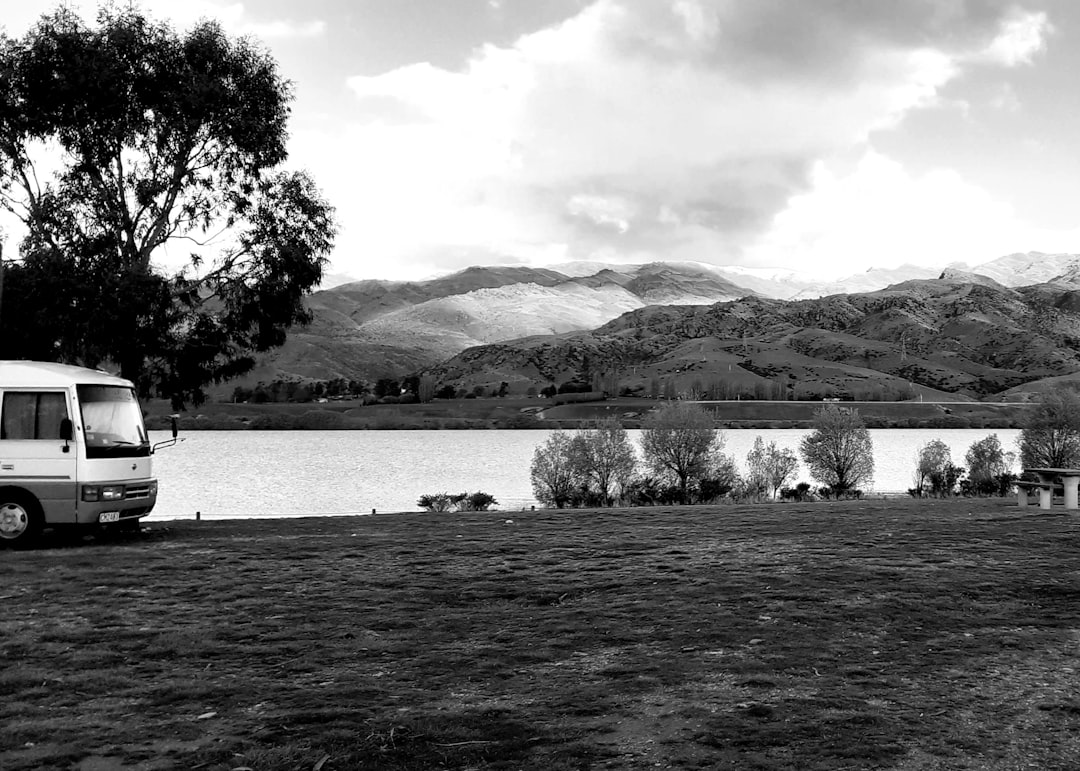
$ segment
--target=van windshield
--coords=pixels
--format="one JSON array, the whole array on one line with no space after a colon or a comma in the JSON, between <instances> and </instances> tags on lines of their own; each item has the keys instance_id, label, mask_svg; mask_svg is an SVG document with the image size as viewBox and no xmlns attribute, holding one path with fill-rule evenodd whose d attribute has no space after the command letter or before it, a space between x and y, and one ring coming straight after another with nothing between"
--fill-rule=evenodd
<instances>
[{"instance_id":1,"label":"van windshield","mask_svg":"<svg viewBox=\"0 0 1080 771\"><path fill-rule=\"evenodd\" d=\"M77 389L88 458L103 457L123 457L146 456L150 454L150 447L138 401L132 389L119 386L79 385Z\"/></svg>"}]
</instances>

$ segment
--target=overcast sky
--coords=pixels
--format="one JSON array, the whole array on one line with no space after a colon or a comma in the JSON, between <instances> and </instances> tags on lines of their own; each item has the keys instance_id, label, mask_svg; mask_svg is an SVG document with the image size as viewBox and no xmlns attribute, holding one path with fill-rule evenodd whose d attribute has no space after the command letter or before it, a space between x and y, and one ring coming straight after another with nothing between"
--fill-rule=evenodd
<instances>
[{"instance_id":1,"label":"overcast sky","mask_svg":"<svg viewBox=\"0 0 1080 771\"><path fill-rule=\"evenodd\" d=\"M902 264L980 263L1016 251L1080 252L1080 3L1069 0L308 0L144 0L142 7L182 28L203 16L219 19L230 32L257 36L267 45L296 89L289 165L309 169L338 211L341 228L330 271L360 278L420 278L474 264L676 260L800 269L831 277ZM1 21L9 35L20 35L53 2L6 3ZM96 2L68 2L92 15Z\"/></svg>"}]
</instances>

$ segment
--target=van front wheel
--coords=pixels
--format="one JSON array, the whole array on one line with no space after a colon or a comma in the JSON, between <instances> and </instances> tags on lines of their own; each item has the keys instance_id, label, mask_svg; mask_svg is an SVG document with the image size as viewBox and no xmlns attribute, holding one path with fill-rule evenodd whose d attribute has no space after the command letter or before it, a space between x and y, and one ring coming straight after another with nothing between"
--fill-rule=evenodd
<instances>
[{"instance_id":1,"label":"van front wheel","mask_svg":"<svg viewBox=\"0 0 1080 771\"><path fill-rule=\"evenodd\" d=\"M40 534L43 527L43 523L40 508L34 500L25 495L7 492L0 492L0 545L15 546L23 546L34 542Z\"/></svg>"}]
</instances>

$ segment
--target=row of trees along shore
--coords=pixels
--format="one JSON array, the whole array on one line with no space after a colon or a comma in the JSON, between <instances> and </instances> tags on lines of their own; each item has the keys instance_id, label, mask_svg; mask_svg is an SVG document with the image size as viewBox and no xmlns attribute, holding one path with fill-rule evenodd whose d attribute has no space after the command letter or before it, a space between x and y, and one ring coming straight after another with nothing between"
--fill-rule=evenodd
<instances>
[{"instance_id":1,"label":"row of trees along shore","mask_svg":"<svg viewBox=\"0 0 1080 771\"><path fill-rule=\"evenodd\" d=\"M645 419L642 430L640 462L625 429L613 418L572 433L557 431L535 450L530 472L534 495L542 504L554 507L632 505L714 502L723 498L807 497L811 488L808 482L787 488L795 480L800 463L794 452L758 438L747 458L748 474L741 476L733 458L723 452L724 434L715 428L711 414L692 402L678 401L665 404ZM813 478L823 484L817 494L833 497L858 496L860 486L871 482L874 469L871 438L856 411L828 404L815 412L815 430L803 439L799 451Z\"/></svg>"},{"instance_id":2,"label":"row of trees along shore","mask_svg":"<svg viewBox=\"0 0 1080 771\"><path fill-rule=\"evenodd\" d=\"M427 373L399 378L381 378L375 381L340 379L279 379L234 387L230 397L232 402L309 402L324 398L356 398L372 404L421 403L490 397L524 396L552 398L578 396L564 401L596 401L611 396L650 398L661 400L808 400L815 401L825 398L840 398L857 401L902 401L913 397L910 389L865 388L852 391L839 390L824 384L808 386L797 391L789 389L774 390L763 383L754 388L740 388L718 379L708 388L695 386L680 391L673 381L665 381L662 388L657 380L650 386L629 387L613 380L596 378L591 385L579 380L569 380L557 386L553 383L540 387L533 385L512 387L508 381L465 387L438 382Z\"/></svg>"},{"instance_id":3,"label":"row of trees along shore","mask_svg":"<svg viewBox=\"0 0 1080 771\"><path fill-rule=\"evenodd\" d=\"M799 454L758 437L746 460L746 474L740 474L734 458L724 453L724 435L716 429L709 414L695 403L669 402L647 417L642 427L640 460L626 432L616 419L601 421L574 432L557 431L535 450L530 470L534 496L545 506L566 507L708 503L725 499L744 500L860 497L873 478L874 467L872 439L857 410L829 403L815 411L813 430L800 441ZM911 496L1005 495L1013 488L1016 454L1005 450L995 433L973 443L965 453L966 468L953 465L950 448L938 438L917 450ZM1080 466L1080 394L1071 388L1046 393L1018 440L1020 460L1023 467L1067 468ZM800 457L817 488L806 482L797 483Z\"/></svg>"}]
</instances>

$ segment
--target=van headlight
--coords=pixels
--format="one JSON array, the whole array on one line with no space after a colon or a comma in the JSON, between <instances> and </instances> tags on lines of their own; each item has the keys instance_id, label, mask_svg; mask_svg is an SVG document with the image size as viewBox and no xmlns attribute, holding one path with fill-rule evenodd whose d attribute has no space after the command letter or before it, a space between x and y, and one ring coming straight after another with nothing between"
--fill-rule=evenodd
<instances>
[{"instance_id":1,"label":"van headlight","mask_svg":"<svg viewBox=\"0 0 1080 771\"><path fill-rule=\"evenodd\" d=\"M124 485L84 485L82 489L82 500L86 502L113 501L124 499Z\"/></svg>"}]
</instances>

